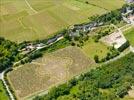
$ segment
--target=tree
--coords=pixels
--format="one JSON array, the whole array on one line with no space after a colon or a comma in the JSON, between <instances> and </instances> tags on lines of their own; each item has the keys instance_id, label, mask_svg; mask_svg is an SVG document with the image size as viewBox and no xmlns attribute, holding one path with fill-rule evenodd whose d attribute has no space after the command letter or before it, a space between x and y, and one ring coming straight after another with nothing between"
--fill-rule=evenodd
<instances>
[{"instance_id":1,"label":"tree","mask_svg":"<svg viewBox=\"0 0 134 100\"><path fill-rule=\"evenodd\" d=\"M94 58L95 62L98 63L99 63L99 59L98 55L95 55Z\"/></svg>"},{"instance_id":2,"label":"tree","mask_svg":"<svg viewBox=\"0 0 134 100\"><path fill-rule=\"evenodd\" d=\"M89 2L87 1L84 2L87 4L89 4Z\"/></svg>"}]
</instances>

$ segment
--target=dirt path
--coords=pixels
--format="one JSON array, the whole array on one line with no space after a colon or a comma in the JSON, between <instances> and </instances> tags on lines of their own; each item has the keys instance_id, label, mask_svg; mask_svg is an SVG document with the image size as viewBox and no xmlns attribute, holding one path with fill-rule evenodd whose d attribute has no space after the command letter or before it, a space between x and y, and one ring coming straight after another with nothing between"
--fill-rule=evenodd
<instances>
[{"instance_id":1,"label":"dirt path","mask_svg":"<svg viewBox=\"0 0 134 100\"><path fill-rule=\"evenodd\" d=\"M26 3L29 8L35 13L36 13L38 12L34 9L33 8L29 3L27 0L25 0Z\"/></svg>"},{"instance_id":2,"label":"dirt path","mask_svg":"<svg viewBox=\"0 0 134 100\"><path fill-rule=\"evenodd\" d=\"M128 24L118 29L122 30L122 32L126 31L134 27L134 26L133 26L129 24Z\"/></svg>"}]
</instances>

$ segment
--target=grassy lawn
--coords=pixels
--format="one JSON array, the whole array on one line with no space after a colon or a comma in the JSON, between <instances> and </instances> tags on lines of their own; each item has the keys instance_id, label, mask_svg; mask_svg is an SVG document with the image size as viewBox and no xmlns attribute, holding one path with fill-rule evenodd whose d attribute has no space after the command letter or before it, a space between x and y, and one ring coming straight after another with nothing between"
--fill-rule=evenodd
<instances>
[{"instance_id":1,"label":"grassy lawn","mask_svg":"<svg viewBox=\"0 0 134 100\"><path fill-rule=\"evenodd\" d=\"M2 81L0 79L0 100L9 100L9 98L6 93L6 89L5 91Z\"/></svg>"},{"instance_id":2,"label":"grassy lawn","mask_svg":"<svg viewBox=\"0 0 134 100\"><path fill-rule=\"evenodd\" d=\"M134 46L134 28L132 28L124 32L125 37L127 38L132 46Z\"/></svg>"},{"instance_id":3,"label":"grassy lawn","mask_svg":"<svg viewBox=\"0 0 134 100\"><path fill-rule=\"evenodd\" d=\"M1 0L0 5L1 8L0 13L0 36L4 37L13 41L20 42L24 41L25 40L31 40L42 39L46 38L51 35L60 30L74 24L83 22L88 21L88 17L98 14L100 15L112 10L119 8L124 4L123 0L104 0L106 1L99 0L94 2L95 1L91 0L92 4L96 2L96 5L104 6L104 8L102 7L95 6L91 4L88 4L88 5L82 2L80 2L76 0L33 0L27 0L28 2L34 10L36 10L37 13L36 13L29 7L25 1L26 0ZM117 5L118 3L118 7Z\"/></svg>"},{"instance_id":4,"label":"grassy lawn","mask_svg":"<svg viewBox=\"0 0 134 100\"><path fill-rule=\"evenodd\" d=\"M95 42L94 41L91 37L89 40L89 42L88 40L82 48L82 50L88 57L93 59L95 54L96 55L97 55L101 58L105 57L106 55L109 50L108 50L107 46L100 42L97 43Z\"/></svg>"}]
</instances>

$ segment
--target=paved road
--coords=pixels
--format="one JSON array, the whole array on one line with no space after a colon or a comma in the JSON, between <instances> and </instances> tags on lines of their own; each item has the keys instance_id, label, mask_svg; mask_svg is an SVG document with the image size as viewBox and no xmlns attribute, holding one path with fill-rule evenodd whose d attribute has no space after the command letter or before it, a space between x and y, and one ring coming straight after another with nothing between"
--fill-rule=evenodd
<instances>
[{"instance_id":1,"label":"paved road","mask_svg":"<svg viewBox=\"0 0 134 100\"><path fill-rule=\"evenodd\" d=\"M6 72L7 71L11 68L9 68L0 73L0 80L2 80L5 87L8 93L11 100L15 100L13 95L9 88L9 87L4 79L4 75Z\"/></svg>"},{"instance_id":2,"label":"paved road","mask_svg":"<svg viewBox=\"0 0 134 100\"><path fill-rule=\"evenodd\" d=\"M1 72L0 74L0 78L2 81L3 77L3 73L5 72Z\"/></svg>"},{"instance_id":3,"label":"paved road","mask_svg":"<svg viewBox=\"0 0 134 100\"><path fill-rule=\"evenodd\" d=\"M9 68L0 73L0 80L2 80L9 95L11 100L15 100L14 97L11 92L7 84L6 83L5 79L4 81L4 76L5 72L9 70L11 68ZM37 48L35 51L37 51L44 48L49 46L55 43L64 38L63 36L61 37L60 37L54 42L48 45L46 45L42 47ZM13 65L17 65L15 64L20 63L21 60L19 61L14 63ZM27 58L26 57L24 58L23 59L23 60ZM14 69L15 69L15 68L14 67Z\"/></svg>"}]
</instances>

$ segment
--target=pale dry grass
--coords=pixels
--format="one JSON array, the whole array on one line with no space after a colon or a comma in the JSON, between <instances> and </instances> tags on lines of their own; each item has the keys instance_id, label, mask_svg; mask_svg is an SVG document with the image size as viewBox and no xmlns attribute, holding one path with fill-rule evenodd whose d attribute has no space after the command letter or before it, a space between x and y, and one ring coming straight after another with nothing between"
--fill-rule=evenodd
<instances>
[{"instance_id":1,"label":"pale dry grass","mask_svg":"<svg viewBox=\"0 0 134 100\"><path fill-rule=\"evenodd\" d=\"M51 87L55 85L63 82L69 79L75 75L79 74L89 68L95 63L89 59L83 54L79 48L73 47L68 47L63 49L62 49L52 53L44 55L43 57L36 60L29 64L25 64L25 65L21 67L16 70L14 70L8 74L9 82L10 82L12 87L13 87L16 94L19 99L22 99L31 95L33 95L39 92L44 91Z\"/></svg>"}]
</instances>

